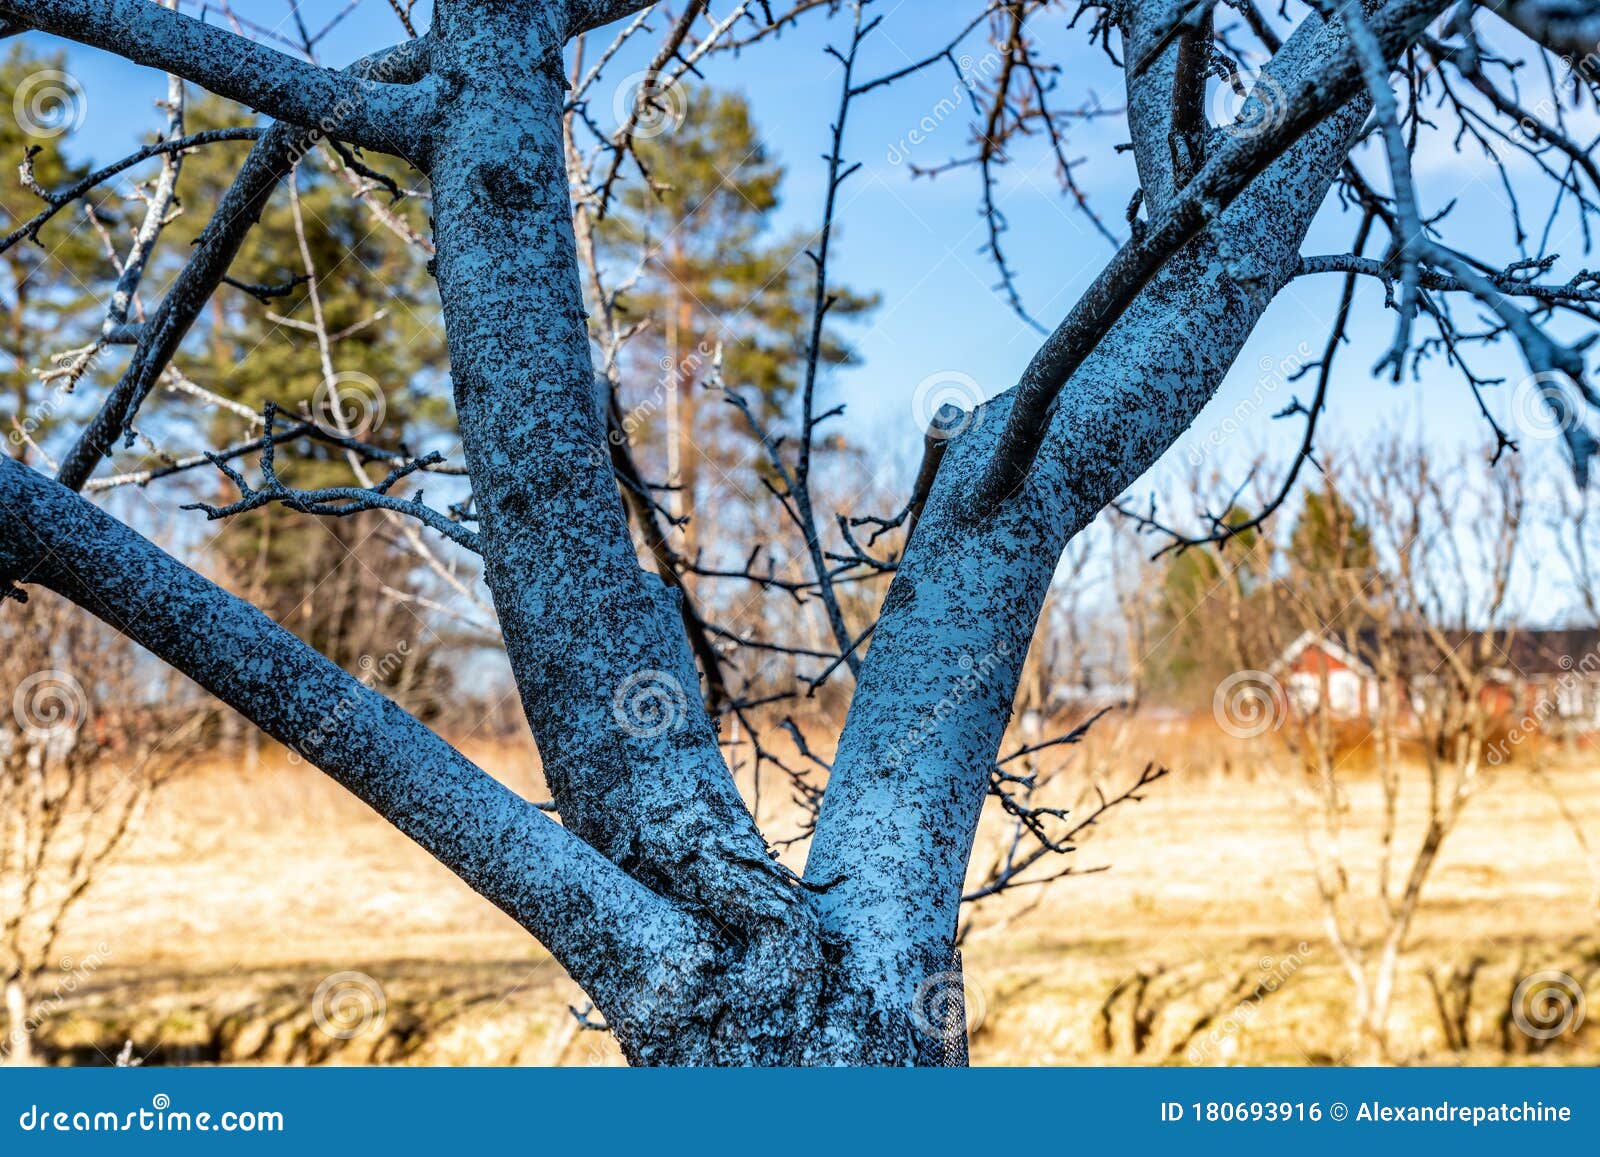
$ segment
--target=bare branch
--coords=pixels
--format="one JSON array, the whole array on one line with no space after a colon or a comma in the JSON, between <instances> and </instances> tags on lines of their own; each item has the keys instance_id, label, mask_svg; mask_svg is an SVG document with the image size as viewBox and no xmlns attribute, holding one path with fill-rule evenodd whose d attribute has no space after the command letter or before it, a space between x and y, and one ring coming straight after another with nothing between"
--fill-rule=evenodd
<instances>
[{"instance_id":1,"label":"bare branch","mask_svg":"<svg viewBox=\"0 0 1600 1157\"><path fill-rule=\"evenodd\" d=\"M226 275L251 228L257 223L272 193L297 162L318 140L321 134L278 121L260 137L195 244L193 254L139 333L138 343L125 372L62 463L57 480L70 489L80 490L122 434L129 432L140 407ZM405 43L369 59L371 66L403 80L421 75L422 56Z\"/></svg>"},{"instance_id":2,"label":"bare branch","mask_svg":"<svg viewBox=\"0 0 1600 1157\"><path fill-rule=\"evenodd\" d=\"M47 208L21 224L0 239L0 254L25 239L37 240L40 229L63 209L113 177L153 157L179 154L207 145L232 141L259 140L266 130L253 127L241 127L206 131L175 140L158 141L95 171L69 186L45 193Z\"/></svg>"},{"instance_id":3,"label":"bare branch","mask_svg":"<svg viewBox=\"0 0 1600 1157\"><path fill-rule=\"evenodd\" d=\"M1056 396L1114 319L1120 317L1151 278L1176 251L1200 232L1287 148L1358 91L1362 79L1358 61L1346 45L1328 68L1304 71L1295 81L1288 100L1289 111L1275 131L1238 136L1217 151L1156 222L1124 245L1041 348L1024 373L993 463L972 497L972 517L981 517L1019 489L1043 441ZM1373 31L1384 50L1392 55L1414 40L1449 0L1403 0L1384 9Z\"/></svg>"},{"instance_id":4,"label":"bare branch","mask_svg":"<svg viewBox=\"0 0 1600 1157\"><path fill-rule=\"evenodd\" d=\"M91 504L11 458L0 455L0 563L25 582L42 584L83 607L183 672L351 790L546 944L603 1007L627 996L658 957L671 960L695 939L695 925L455 751L419 722L250 606L212 584Z\"/></svg>"},{"instance_id":5,"label":"bare branch","mask_svg":"<svg viewBox=\"0 0 1600 1157\"><path fill-rule=\"evenodd\" d=\"M251 40L143 0L0 0L0 16L33 28L109 51L134 61L177 74L213 92L280 119L367 147L404 156L415 155L420 130L428 114L429 91L390 81L392 65L379 70L372 59L342 74L312 65Z\"/></svg>"}]
</instances>

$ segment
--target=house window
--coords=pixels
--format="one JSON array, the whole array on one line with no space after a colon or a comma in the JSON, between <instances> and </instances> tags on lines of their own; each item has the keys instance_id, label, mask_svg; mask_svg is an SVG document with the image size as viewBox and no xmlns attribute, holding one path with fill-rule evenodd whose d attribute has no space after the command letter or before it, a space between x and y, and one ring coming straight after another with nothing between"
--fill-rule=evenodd
<instances>
[{"instance_id":1,"label":"house window","mask_svg":"<svg viewBox=\"0 0 1600 1157\"><path fill-rule=\"evenodd\" d=\"M1316 676L1303 672L1295 672L1288 680L1287 694L1293 709L1301 715L1311 715L1317 710L1321 697L1321 688L1320 681Z\"/></svg>"},{"instance_id":2,"label":"house window","mask_svg":"<svg viewBox=\"0 0 1600 1157\"><path fill-rule=\"evenodd\" d=\"M1328 684L1329 705L1331 713L1338 717L1349 718L1358 715L1361 710L1361 681L1354 673L1346 670L1330 673Z\"/></svg>"}]
</instances>

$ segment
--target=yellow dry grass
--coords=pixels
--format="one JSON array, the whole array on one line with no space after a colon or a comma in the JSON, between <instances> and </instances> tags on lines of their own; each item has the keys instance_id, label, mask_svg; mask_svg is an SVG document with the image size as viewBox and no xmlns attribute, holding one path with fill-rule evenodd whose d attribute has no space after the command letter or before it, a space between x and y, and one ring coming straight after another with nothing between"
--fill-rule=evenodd
<instances>
[{"instance_id":1,"label":"yellow dry grass","mask_svg":"<svg viewBox=\"0 0 1600 1157\"><path fill-rule=\"evenodd\" d=\"M616 1055L603 1034L579 1032L565 1006L582 998L538 945L429 857L315 771L268 747L254 766L203 762L164 787L145 826L75 913L61 947L68 958L97 964L53 1009L39 1039L57 1062L94 1062L128 1039L153 1062L226 1061L473 1063L612 1063ZM1099 732L1053 786L1054 802L1079 799L1091 775L1113 786L1150 758L1166 759L1175 774L1092 831L1077 856L1081 866L1109 869L999 899L975 912L965 946L976 1064L1169 1063L1338 1063L1349 1058L1350 986L1328 941L1301 828L1281 779L1260 756L1175 724L1133 720ZM1431 1061L1594 1063L1600 1053L1600 1030L1588 1025L1545 1044L1506 1034L1509 995L1520 977L1544 968L1600 977L1600 869L1578 839L1600 848L1600 770L1582 756L1556 757L1545 781L1519 765L1492 772L1442 855L1409 942L1394 1019L1397 1053ZM320 1030L310 1013L313 991L324 978L347 971L369 975L383 991L383 1017L349 1040ZM1424 969L1460 968L1479 956L1466 1050L1449 1050ZM1354 776L1343 855L1354 889L1373 903L1375 785ZM467 745L468 754L532 798L543 794L529 751L513 745ZM793 818L772 811L786 792L768 782L768 830L785 835ZM1416 837L1420 791L1408 791L1400 848ZM992 854L1003 831L998 815L987 818L976 861ZM1558 810L1550 785L1562 794L1575 826Z\"/></svg>"}]
</instances>

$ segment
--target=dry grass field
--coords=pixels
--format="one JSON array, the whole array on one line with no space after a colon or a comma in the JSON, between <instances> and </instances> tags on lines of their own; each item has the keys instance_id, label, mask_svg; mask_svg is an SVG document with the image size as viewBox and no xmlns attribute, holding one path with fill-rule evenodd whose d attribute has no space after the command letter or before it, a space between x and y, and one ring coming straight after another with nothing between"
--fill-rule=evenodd
<instances>
[{"instance_id":1,"label":"dry grass field","mask_svg":"<svg viewBox=\"0 0 1600 1157\"><path fill-rule=\"evenodd\" d=\"M619 1058L605 1033L583 1031L567 1008L583 998L537 944L418 849L321 776L270 748L253 767L202 765L186 770L161 790L143 827L73 916L62 945L64 971L44 984L48 1015L36 1039L46 1061L105 1064L127 1040L146 1063L613 1064ZM1274 772L1145 724L1125 723L1058 782L1063 793L1081 790L1086 766L1111 783L1164 754L1175 773L1092 831L1077 856L1082 868L1108 868L989 902L974 913L964 946L975 1064L1341 1064L1351 1059L1351 986L1327 937L1302 829ZM1508 1017L1511 994L1522 976L1554 968L1600 990L1600 770L1590 757L1553 756L1543 780L1516 766L1492 772L1444 851L1406 950L1393 1019L1396 1059L1445 1063L1593 1063L1600 1058L1600 1010L1553 1040L1530 1040ZM1356 779L1343 858L1359 895L1378 855L1360 820L1376 805L1376 790ZM468 753L531 796L541 789L518 748L468 746ZM1432 970L1466 1039L1451 1041L1427 970ZM978 858L991 852L1002 828L990 818Z\"/></svg>"}]
</instances>

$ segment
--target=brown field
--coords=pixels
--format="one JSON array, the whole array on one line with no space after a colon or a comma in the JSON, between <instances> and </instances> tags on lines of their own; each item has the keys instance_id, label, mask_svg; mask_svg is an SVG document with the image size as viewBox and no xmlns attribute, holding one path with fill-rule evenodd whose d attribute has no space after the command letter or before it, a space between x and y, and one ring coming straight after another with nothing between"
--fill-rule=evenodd
<instances>
[{"instance_id":1,"label":"brown field","mask_svg":"<svg viewBox=\"0 0 1600 1157\"><path fill-rule=\"evenodd\" d=\"M106 1063L127 1040L148 1063L611 1064L618 1056L605 1033L581 1031L566 1008L583 998L538 945L438 864L317 773L270 748L254 767L199 765L163 787L142 829L73 916L62 945L65 971L38 994L49 1005L37 1047L53 1063ZM1350 986L1327 939L1305 845L1284 788L1270 769L1148 725L1127 725L1080 759L1114 783L1165 745L1176 773L1096 828L1077 855L1082 868L1109 868L985 904L965 941L975 1064L1340 1063L1350 1060ZM1600 773L1592 759L1570 754L1549 759L1548 783L1565 796L1570 819L1525 767L1493 771L1442 855L1408 946L1394 1017L1396 1052L1433 1063L1593 1063L1600 1058L1600 1012L1553 1041L1530 1041L1507 1017L1512 989L1527 973L1553 968L1600 987L1600 866ZM1476 960L1465 1049L1450 1049L1424 970L1463 969ZM1365 887L1377 849L1360 825L1377 798L1370 783L1354 784L1345 861L1358 889ZM351 1026L330 1034L311 1013L318 984L348 971L372 978L349 994ZM531 796L540 788L515 746L467 750ZM979 856L992 849L999 821L989 821Z\"/></svg>"}]
</instances>

